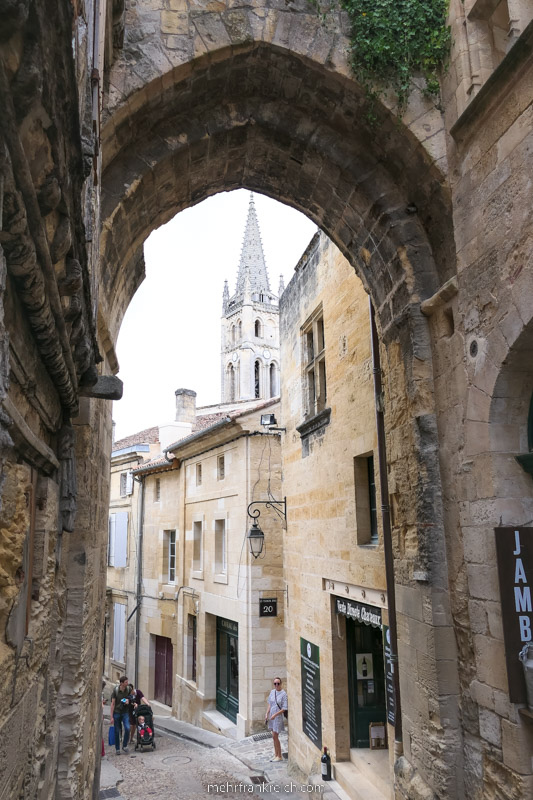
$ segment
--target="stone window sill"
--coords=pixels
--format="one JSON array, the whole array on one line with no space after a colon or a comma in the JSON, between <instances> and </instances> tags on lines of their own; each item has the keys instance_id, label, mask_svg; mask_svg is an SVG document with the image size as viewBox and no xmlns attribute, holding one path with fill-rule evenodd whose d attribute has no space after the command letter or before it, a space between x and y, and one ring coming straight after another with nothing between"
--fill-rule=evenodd
<instances>
[{"instance_id":1,"label":"stone window sill","mask_svg":"<svg viewBox=\"0 0 533 800\"><path fill-rule=\"evenodd\" d=\"M228 577L226 573L216 573L213 579L215 583L223 584L227 584L228 582Z\"/></svg>"},{"instance_id":2,"label":"stone window sill","mask_svg":"<svg viewBox=\"0 0 533 800\"><path fill-rule=\"evenodd\" d=\"M301 438L308 436L327 426L330 422L331 408L326 408L315 415L307 419L296 428L297 432L300 434Z\"/></svg>"},{"instance_id":3,"label":"stone window sill","mask_svg":"<svg viewBox=\"0 0 533 800\"><path fill-rule=\"evenodd\" d=\"M192 578L199 580L203 580L204 579L204 575L203 570L193 570L192 573Z\"/></svg>"}]
</instances>

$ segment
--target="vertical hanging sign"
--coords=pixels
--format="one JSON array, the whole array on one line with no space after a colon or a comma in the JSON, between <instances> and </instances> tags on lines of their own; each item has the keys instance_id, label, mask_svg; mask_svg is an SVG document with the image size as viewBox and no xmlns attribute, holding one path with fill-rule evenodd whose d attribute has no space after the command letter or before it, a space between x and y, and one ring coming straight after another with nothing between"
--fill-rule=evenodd
<instances>
[{"instance_id":1,"label":"vertical hanging sign","mask_svg":"<svg viewBox=\"0 0 533 800\"><path fill-rule=\"evenodd\" d=\"M383 625L383 635L385 666L385 685L386 697L387 719L388 723L394 726L396 721L396 707L394 681L394 670L395 666L391 659L390 631L388 626Z\"/></svg>"},{"instance_id":2,"label":"vertical hanging sign","mask_svg":"<svg viewBox=\"0 0 533 800\"><path fill-rule=\"evenodd\" d=\"M514 703L525 703L527 698L525 680L522 664L519 658L519 653L526 643L532 642L533 628L532 593L533 579L533 528L529 527L495 527L497 562L500 590L504 639L510 701Z\"/></svg>"},{"instance_id":3,"label":"vertical hanging sign","mask_svg":"<svg viewBox=\"0 0 533 800\"><path fill-rule=\"evenodd\" d=\"M301 669L302 701L302 730L320 750L322 747L321 699L320 692L320 680L319 647L300 637Z\"/></svg>"}]
</instances>

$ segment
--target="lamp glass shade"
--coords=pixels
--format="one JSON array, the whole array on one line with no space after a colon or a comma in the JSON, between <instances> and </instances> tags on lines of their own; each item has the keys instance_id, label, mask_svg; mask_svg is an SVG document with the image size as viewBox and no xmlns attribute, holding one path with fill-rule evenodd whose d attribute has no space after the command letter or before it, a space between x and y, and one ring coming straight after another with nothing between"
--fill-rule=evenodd
<instances>
[{"instance_id":1,"label":"lamp glass shade","mask_svg":"<svg viewBox=\"0 0 533 800\"><path fill-rule=\"evenodd\" d=\"M250 551L254 558L258 558L263 551L264 539L264 533L255 520L248 534L248 536Z\"/></svg>"}]
</instances>

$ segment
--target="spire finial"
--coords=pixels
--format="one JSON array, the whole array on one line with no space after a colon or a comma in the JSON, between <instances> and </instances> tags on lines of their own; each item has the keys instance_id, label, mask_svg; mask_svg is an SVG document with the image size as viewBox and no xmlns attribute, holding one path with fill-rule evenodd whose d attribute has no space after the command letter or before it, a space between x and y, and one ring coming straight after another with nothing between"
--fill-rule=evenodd
<instances>
[{"instance_id":1,"label":"spire finial","mask_svg":"<svg viewBox=\"0 0 533 800\"><path fill-rule=\"evenodd\" d=\"M222 304L223 308L223 313L226 313L229 302L229 288L228 281L226 280L224 281L223 296L223 300Z\"/></svg>"}]
</instances>

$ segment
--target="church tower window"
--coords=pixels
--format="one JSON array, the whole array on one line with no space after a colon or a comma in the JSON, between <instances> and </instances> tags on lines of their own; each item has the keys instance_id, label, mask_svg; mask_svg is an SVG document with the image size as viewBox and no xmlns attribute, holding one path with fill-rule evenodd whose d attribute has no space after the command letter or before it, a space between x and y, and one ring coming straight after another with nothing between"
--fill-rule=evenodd
<instances>
[{"instance_id":1,"label":"church tower window","mask_svg":"<svg viewBox=\"0 0 533 800\"><path fill-rule=\"evenodd\" d=\"M272 363L269 368L270 390L270 397L275 397L277 393L276 388L277 390L276 382L277 384L276 377L276 366Z\"/></svg>"},{"instance_id":2,"label":"church tower window","mask_svg":"<svg viewBox=\"0 0 533 800\"><path fill-rule=\"evenodd\" d=\"M259 400L260 397L260 362L255 360L254 371L254 397Z\"/></svg>"},{"instance_id":3,"label":"church tower window","mask_svg":"<svg viewBox=\"0 0 533 800\"><path fill-rule=\"evenodd\" d=\"M234 403L235 399L235 372L234 368L231 363L228 368L228 375L229 397L229 401Z\"/></svg>"},{"instance_id":4,"label":"church tower window","mask_svg":"<svg viewBox=\"0 0 533 800\"><path fill-rule=\"evenodd\" d=\"M255 319L255 337L259 339L262 335L261 323L259 319Z\"/></svg>"}]
</instances>

